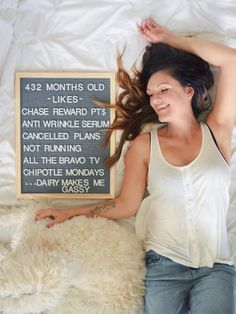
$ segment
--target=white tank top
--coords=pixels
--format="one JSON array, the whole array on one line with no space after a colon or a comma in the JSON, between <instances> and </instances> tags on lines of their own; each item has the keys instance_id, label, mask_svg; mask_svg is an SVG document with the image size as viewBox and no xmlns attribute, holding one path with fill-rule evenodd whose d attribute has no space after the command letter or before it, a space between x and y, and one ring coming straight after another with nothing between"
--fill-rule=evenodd
<instances>
[{"instance_id":1,"label":"white tank top","mask_svg":"<svg viewBox=\"0 0 236 314\"><path fill-rule=\"evenodd\" d=\"M167 162L162 154L157 134L157 127L151 131L151 146L148 176L148 189L149 195L143 202L136 216L136 229L137 235L143 239L145 251L154 250L159 254L167 257L181 264L196 268L204 266L212 267L214 263L224 263L234 265L232 254L229 245L226 223L226 219L229 203L230 168L217 147L206 124L201 123L202 137L201 149L198 155L192 162L185 166L174 166Z\"/></svg>"}]
</instances>

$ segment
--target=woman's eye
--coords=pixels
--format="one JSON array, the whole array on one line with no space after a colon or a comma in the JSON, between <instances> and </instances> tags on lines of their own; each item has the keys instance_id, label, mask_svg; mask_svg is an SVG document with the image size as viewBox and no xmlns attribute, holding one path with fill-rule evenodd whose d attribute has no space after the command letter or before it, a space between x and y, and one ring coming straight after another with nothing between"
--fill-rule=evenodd
<instances>
[{"instance_id":1,"label":"woman's eye","mask_svg":"<svg viewBox=\"0 0 236 314\"><path fill-rule=\"evenodd\" d=\"M161 92L165 92L168 91L168 88L164 88L166 89L162 89Z\"/></svg>"}]
</instances>

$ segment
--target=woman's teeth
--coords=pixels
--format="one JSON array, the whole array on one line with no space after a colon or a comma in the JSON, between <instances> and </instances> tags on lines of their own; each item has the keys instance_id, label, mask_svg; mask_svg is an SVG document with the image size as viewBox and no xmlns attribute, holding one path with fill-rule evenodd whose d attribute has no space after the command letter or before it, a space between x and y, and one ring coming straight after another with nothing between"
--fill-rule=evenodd
<instances>
[{"instance_id":1,"label":"woman's teeth","mask_svg":"<svg viewBox=\"0 0 236 314\"><path fill-rule=\"evenodd\" d=\"M162 105L157 108L157 112L158 111L168 108L166 107L169 107L169 104L164 104L166 105Z\"/></svg>"}]
</instances>

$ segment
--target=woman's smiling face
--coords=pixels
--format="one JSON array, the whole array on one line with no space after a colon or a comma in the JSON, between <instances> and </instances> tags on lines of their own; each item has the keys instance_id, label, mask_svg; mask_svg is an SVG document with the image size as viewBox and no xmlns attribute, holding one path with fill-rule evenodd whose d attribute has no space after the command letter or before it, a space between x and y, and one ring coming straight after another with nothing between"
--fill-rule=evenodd
<instances>
[{"instance_id":1,"label":"woman's smiling face","mask_svg":"<svg viewBox=\"0 0 236 314\"><path fill-rule=\"evenodd\" d=\"M174 119L182 117L188 113L192 113L191 100L194 93L193 88L188 86L184 87L166 71L158 71L151 76L148 82L147 87L147 93L150 97L150 104L157 114L160 122L170 122Z\"/></svg>"}]
</instances>

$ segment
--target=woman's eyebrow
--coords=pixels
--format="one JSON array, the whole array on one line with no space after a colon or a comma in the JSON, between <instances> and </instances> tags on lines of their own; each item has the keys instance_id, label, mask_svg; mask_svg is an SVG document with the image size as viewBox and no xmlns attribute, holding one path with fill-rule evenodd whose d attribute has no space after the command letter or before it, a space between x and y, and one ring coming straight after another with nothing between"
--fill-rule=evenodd
<instances>
[{"instance_id":1,"label":"woman's eyebrow","mask_svg":"<svg viewBox=\"0 0 236 314\"><path fill-rule=\"evenodd\" d=\"M164 82L160 83L154 86L153 88L155 88L160 87L158 86L165 84L169 84L167 82ZM149 90L151 90L147 88L147 92Z\"/></svg>"}]
</instances>

